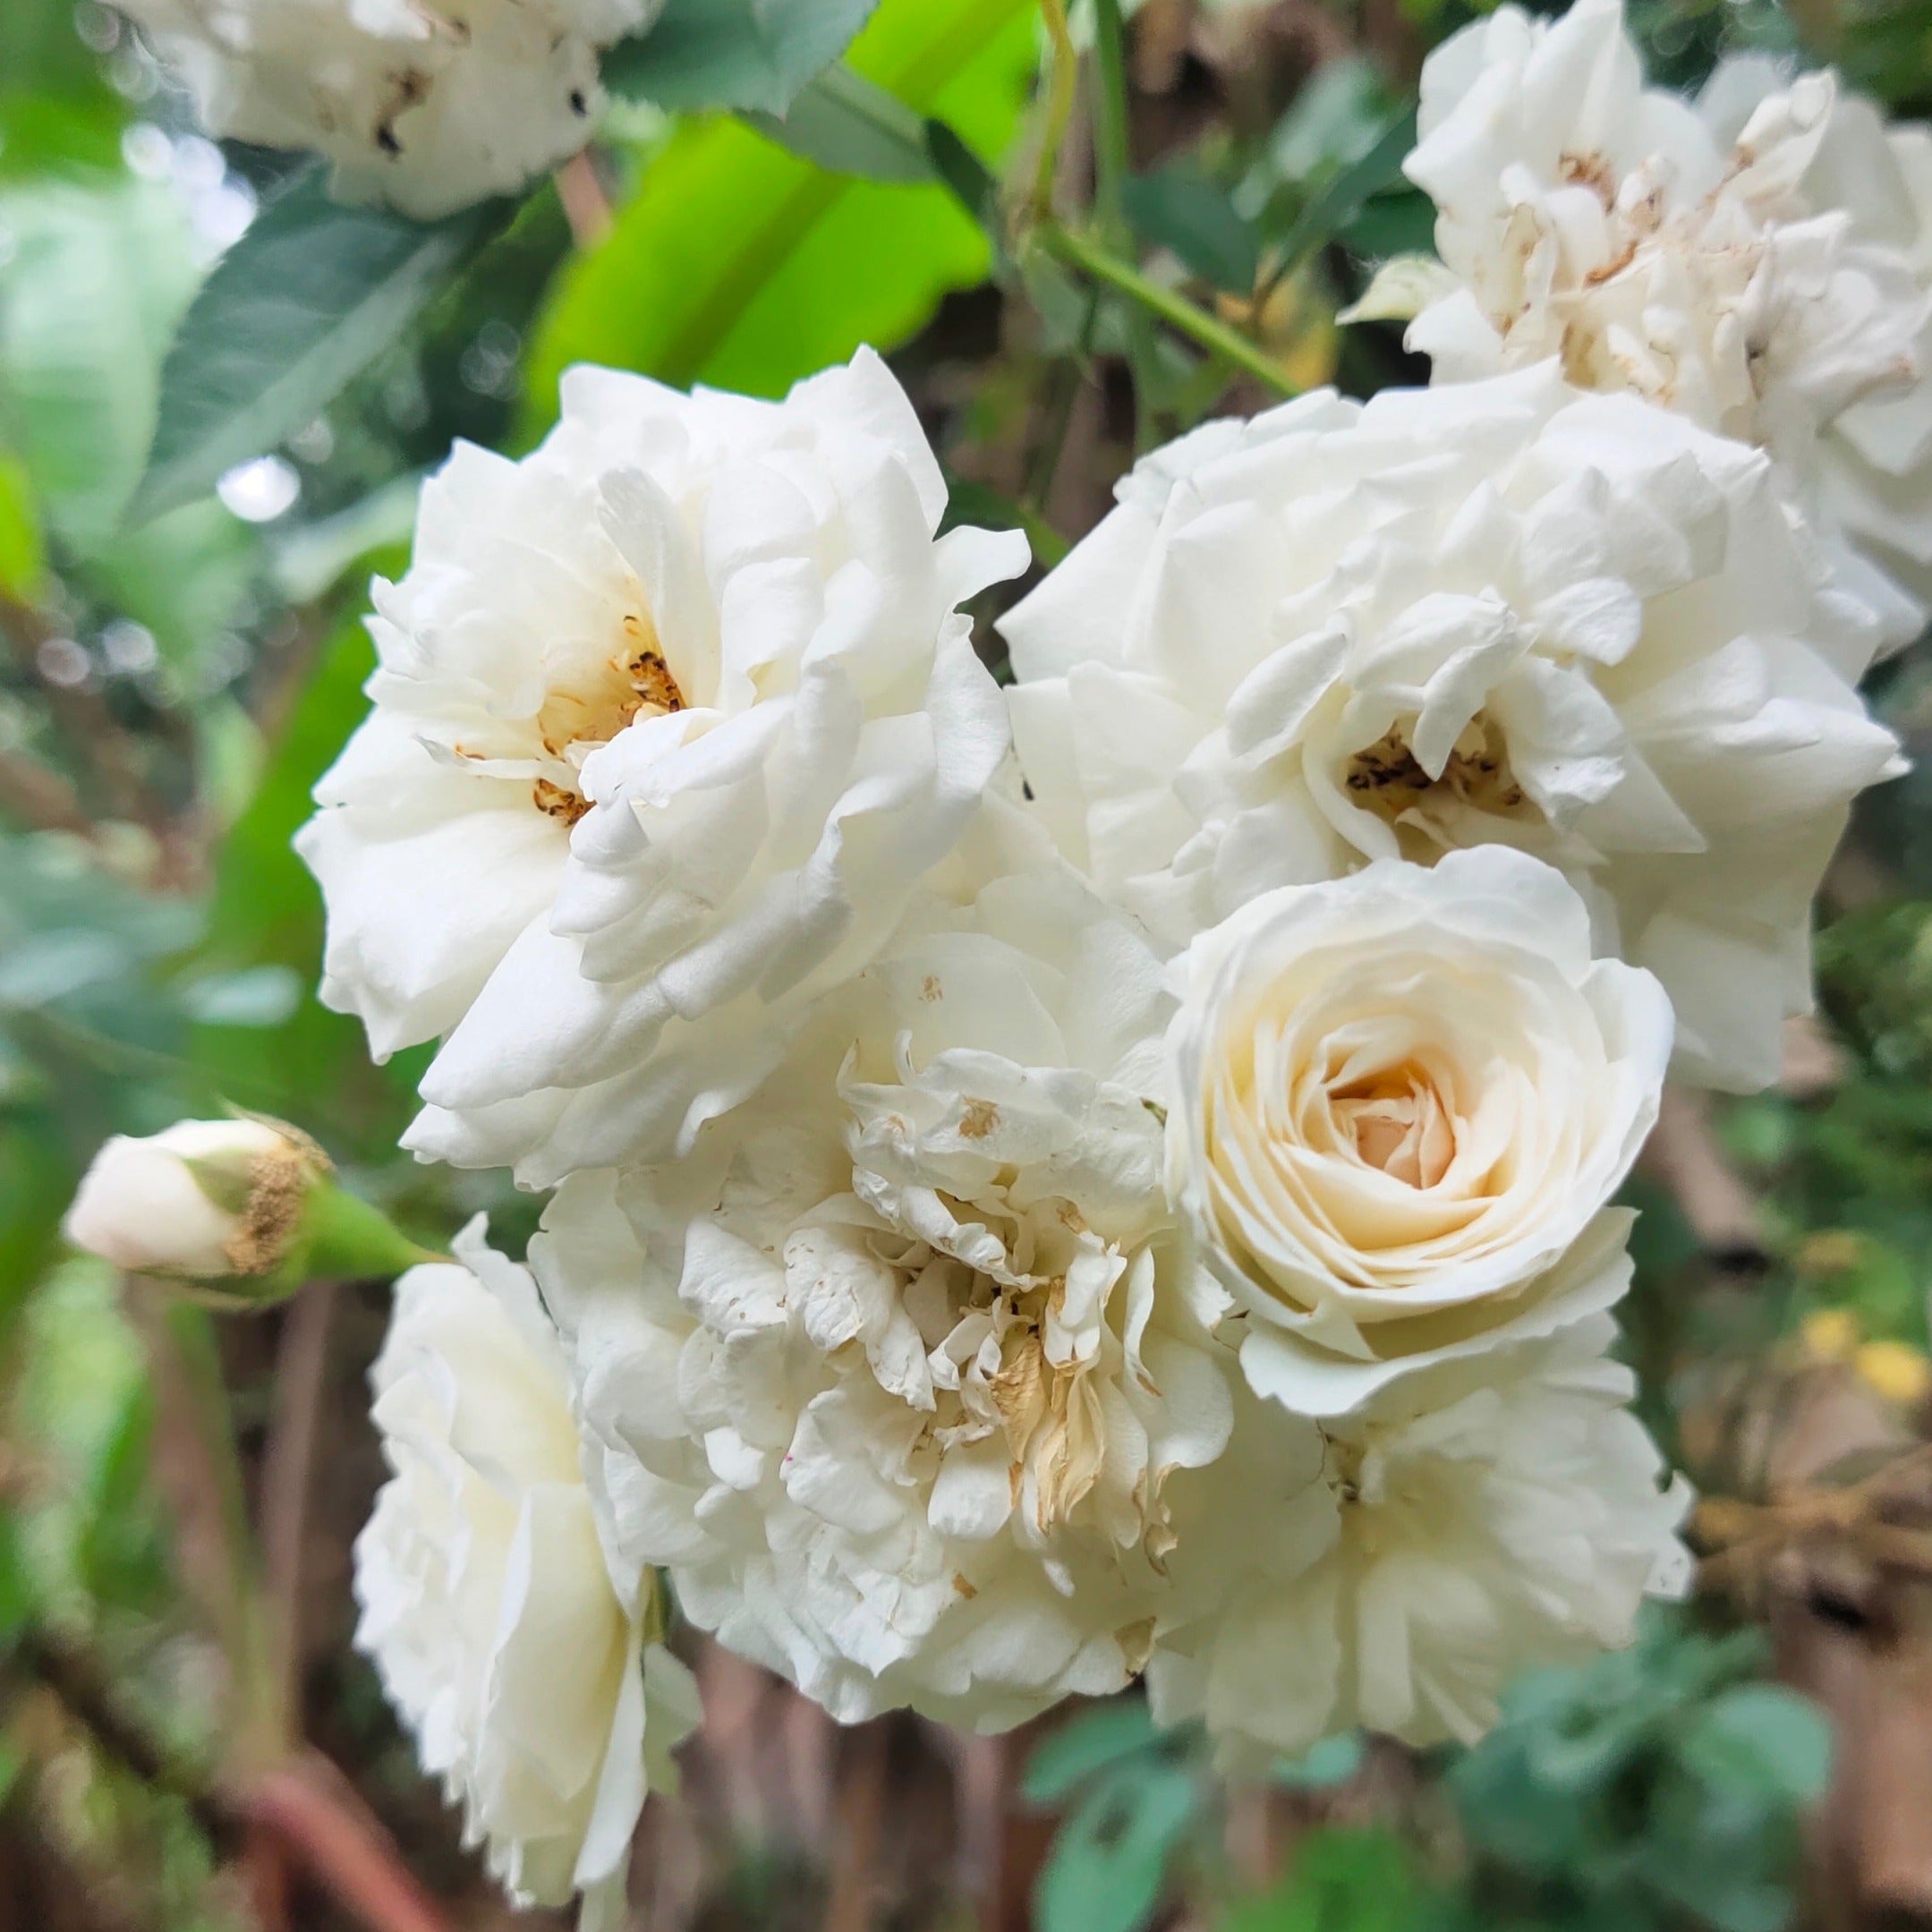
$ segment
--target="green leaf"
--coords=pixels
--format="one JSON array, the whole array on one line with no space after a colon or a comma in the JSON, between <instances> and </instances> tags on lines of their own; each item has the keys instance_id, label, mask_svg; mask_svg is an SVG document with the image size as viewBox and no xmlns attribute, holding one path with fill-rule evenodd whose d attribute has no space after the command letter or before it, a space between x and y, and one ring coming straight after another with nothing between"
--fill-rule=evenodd
<instances>
[{"instance_id":1,"label":"green leaf","mask_svg":"<svg viewBox=\"0 0 1932 1932\"><path fill-rule=\"evenodd\" d=\"M783 115L804 87L842 55L878 5L878 0L672 0L651 29L612 48L602 64L603 80L611 91L673 111L727 107Z\"/></svg>"},{"instance_id":2,"label":"green leaf","mask_svg":"<svg viewBox=\"0 0 1932 1932\"><path fill-rule=\"evenodd\" d=\"M1196 1780L1186 1769L1169 1763L1122 1768L1102 1783L1063 1825L1038 1884L1036 1897L1039 1932L1136 1932L1152 1919L1165 1888L1169 1854L1195 1817L1201 1799Z\"/></svg>"},{"instance_id":3,"label":"green leaf","mask_svg":"<svg viewBox=\"0 0 1932 1932\"><path fill-rule=\"evenodd\" d=\"M211 499L184 505L143 524L123 528L107 539L89 563L88 582L122 616L145 626L153 635L164 661L190 675L233 623L256 571L260 549L256 533L217 502Z\"/></svg>"},{"instance_id":4,"label":"green leaf","mask_svg":"<svg viewBox=\"0 0 1932 1932\"><path fill-rule=\"evenodd\" d=\"M158 424L132 515L142 521L208 492L226 470L274 447L311 421L342 388L396 339L506 212L493 202L426 226L378 208L342 206L329 199L321 169L311 170L265 209L218 263L184 318L164 369Z\"/></svg>"},{"instance_id":5,"label":"green leaf","mask_svg":"<svg viewBox=\"0 0 1932 1932\"><path fill-rule=\"evenodd\" d=\"M999 182L985 164L947 123L929 117L925 124L925 143L934 174L949 189L964 209L1000 246Z\"/></svg>"},{"instance_id":6,"label":"green leaf","mask_svg":"<svg viewBox=\"0 0 1932 1932\"><path fill-rule=\"evenodd\" d=\"M1712 1788L1741 1796L1798 1806L1821 1797L1829 1779L1832 1757L1831 1729L1822 1712L1799 1694L1772 1683L1750 1683L1724 1691L1698 1713L1683 1737L1681 1753L1685 1765Z\"/></svg>"},{"instance_id":7,"label":"green leaf","mask_svg":"<svg viewBox=\"0 0 1932 1932\"><path fill-rule=\"evenodd\" d=\"M1280 272L1285 273L1356 221L1371 198L1400 179L1401 165L1416 143L1417 115L1412 107L1395 117L1362 157L1333 176L1304 207L1281 245Z\"/></svg>"},{"instance_id":8,"label":"green leaf","mask_svg":"<svg viewBox=\"0 0 1932 1932\"><path fill-rule=\"evenodd\" d=\"M1043 1806L1060 1803L1082 1783L1125 1759L1150 1750L1161 1737L1145 1699L1129 1694L1080 1713L1045 1739L1032 1753L1022 1783L1022 1793L1029 1804Z\"/></svg>"},{"instance_id":9,"label":"green leaf","mask_svg":"<svg viewBox=\"0 0 1932 1932\"><path fill-rule=\"evenodd\" d=\"M890 94L844 65L835 65L806 86L782 117L757 112L745 115L751 123L793 152L830 171L881 181L922 183L935 178L922 118Z\"/></svg>"},{"instance_id":10,"label":"green leaf","mask_svg":"<svg viewBox=\"0 0 1932 1932\"><path fill-rule=\"evenodd\" d=\"M1169 250L1196 274L1221 288L1244 295L1253 290L1258 266L1260 240L1257 230L1237 211L1225 190L1189 160L1180 159L1153 172L1131 177L1123 189L1128 216L1144 242Z\"/></svg>"},{"instance_id":11,"label":"green leaf","mask_svg":"<svg viewBox=\"0 0 1932 1932\"><path fill-rule=\"evenodd\" d=\"M1410 1847L1387 1830L1325 1828L1310 1833L1295 1849L1289 1875L1273 1891L1239 1905L1221 1924L1221 1932L1415 1932L1423 1920L1424 1891Z\"/></svg>"},{"instance_id":12,"label":"green leaf","mask_svg":"<svg viewBox=\"0 0 1932 1932\"><path fill-rule=\"evenodd\" d=\"M0 432L30 476L48 532L72 552L89 553L114 534L137 480L156 417L158 371L170 332L191 295L195 277L193 240L178 198L158 187L122 178L107 185L41 180L0 191L0 227L13 240L14 255L0 282Z\"/></svg>"},{"instance_id":13,"label":"green leaf","mask_svg":"<svg viewBox=\"0 0 1932 1932\"><path fill-rule=\"evenodd\" d=\"M0 449L0 590L17 602L31 605L38 602L45 586L46 565L45 547L31 485L24 464Z\"/></svg>"},{"instance_id":14,"label":"green leaf","mask_svg":"<svg viewBox=\"0 0 1932 1932\"><path fill-rule=\"evenodd\" d=\"M1363 1741L1358 1732L1349 1732L1322 1740L1298 1759L1281 1761L1271 1775L1273 1782L1289 1789L1309 1791L1330 1789L1351 1781L1360 1770L1366 1756Z\"/></svg>"},{"instance_id":15,"label":"green leaf","mask_svg":"<svg viewBox=\"0 0 1932 1932\"><path fill-rule=\"evenodd\" d=\"M799 377L848 357L862 342L888 351L922 328L946 292L982 280L992 260L984 234L943 187L875 183L835 174L786 151L739 122L714 120L684 125L656 160L601 245L574 261L559 278L531 348L526 432L539 432L555 415L557 376L575 361L634 370L681 387L699 379L757 396L779 396ZM1014 135L1037 55L1028 0L887 0L851 54L852 67L922 116L940 115L983 153L1000 154Z\"/></svg>"}]
</instances>

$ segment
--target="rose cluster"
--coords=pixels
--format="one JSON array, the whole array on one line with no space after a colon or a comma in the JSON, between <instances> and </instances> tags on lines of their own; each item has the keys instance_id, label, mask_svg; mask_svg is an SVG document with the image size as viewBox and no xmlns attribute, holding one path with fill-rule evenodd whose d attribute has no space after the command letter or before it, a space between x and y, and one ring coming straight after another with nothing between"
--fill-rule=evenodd
<instances>
[{"instance_id":1,"label":"rose cluster","mask_svg":"<svg viewBox=\"0 0 1932 1932\"><path fill-rule=\"evenodd\" d=\"M374 588L372 703L297 841L328 901L325 1002L362 1017L377 1055L435 1042L408 1147L552 1191L524 1271L465 1235L455 1262L407 1275L375 1384L393 1477L357 1552L362 1642L500 1876L520 1898L608 1897L643 1793L694 1713L661 1637L668 1607L851 1722L898 1705L985 1730L1142 1680L1161 1721L1202 1720L1230 1762L1362 1723L1420 1744L1480 1734L1514 1672L1629 1641L1641 1600L1685 1587L1684 1491L1633 1416L1612 1312L1631 1277L1622 1187L1672 1078L1748 1091L1776 1077L1783 1022L1810 1001L1809 908L1855 795L1897 767L1857 681L1915 618L1932 548L1926 379L1932 147L1815 77L1726 71L1698 105L1647 90L1614 0L1582 0L1553 25L1502 8L1433 56L1412 171L1442 208L1433 299L1414 324L1437 380L1359 404L1326 393L1198 430L1137 465L1107 519L1000 621L1016 680L1002 692L975 650L967 602L1028 568L1022 538L946 522L947 487L908 398L870 352L767 403L580 368L549 438L518 462L463 447L424 489L410 570Z\"/></svg>"}]
</instances>

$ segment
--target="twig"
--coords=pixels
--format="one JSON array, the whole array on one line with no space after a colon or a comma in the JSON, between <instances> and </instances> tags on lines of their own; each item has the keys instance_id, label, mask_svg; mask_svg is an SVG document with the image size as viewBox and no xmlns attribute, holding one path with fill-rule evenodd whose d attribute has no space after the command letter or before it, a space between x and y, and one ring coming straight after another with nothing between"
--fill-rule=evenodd
<instances>
[{"instance_id":1,"label":"twig","mask_svg":"<svg viewBox=\"0 0 1932 1932\"><path fill-rule=\"evenodd\" d=\"M1657 1123L1644 1154L1644 1165L1671 1189L1702 1249L1719 1265L1742 1272L1763 1268L1767 1259L1759 1229L1757 1200L1732 1170L1712 1129L1706 1097L1672 1087L1665 1091Z\"/></svg>"},{"instance_id":2,"label":"twig","mask_svg":"<svg viewBox=\"0 0 1932 1932\"><path fill-rule=\"evenodd\" d=\"M333 1766L315 1753L305 1754L261 1775L241 1800L246 1815L269 1831L341 1903L354 1911L372 1932L451 1932L436 1902L404 1864L394 1840Z\"/></svg>"},{"instance_id":3,"label":"twig","mask_svg":"<svg viewBox=\"0 0 1932 1932\"><path fill-rule=\"evenodd\" d=\"M64 1710L109 1757L139 1781L182 1800L204 1832L217 1836L226 1820L205 1775L166 1752L144 1727L126 1713L90 1653L44 1629L30 1627L17 1638L13 1647L13 1666L50 1690Z\"/></svg>"},{"instance_id":4,"label":"twig","mask_svg":"<svg viewBox=\"0 0 1932 1932\"><path fill-rule=\"evenodd\" d=\"M554 181L576 249L585 252L603 242L614 225L614 212L589 149L585 148L556 170Z\"/></svg>"},{"instance_id":5,"label":"twig","mask_svg":"<svg viewBox=\"0 0 1932 1932\"><path fill-rule=\"evenodd\" d=\"M302 1562L307 1524L307 1507L327 1366L329 1330L336 1293L334 1282L312 1281L287 1306L276 1367L274 1417L264 1451L258 1510L272 1645L269 1677L286 1738L301 1735Z\"/></svg>"},{"instance_id":6,"label":"twig","mask_svg":"<svg viewBox=\"0 0 1932 1932\"><path fill-rule=\"evenodd\" d=\"M394 1841L339 1772L319 1754L307 1749L260 1771L223 1780L166 1750L147 1729L126 1713L90 1654L43 1630L29 1630L13 1646L13 1665L40 1683L104 1754L137 1779L181 1800L204 1833L217 1843L239 1834L266 1837L374 1932L452 1932L432 1898L408 1870Z\"/></svg>"},{"instance_id":7,"label":"twig","mask_svg":"<svg viewBox=\"0 0 1932 1932\"><path fill-rule=\"evenodd\" d=\"M170 873L183 864L169 813L141 774L139 743L120 725L98 693L55 683L42 673L39 660L40 648L60 634L56 624L46 615L0 592L0 621L24 673L35 685L57 726L78 756L89 766L115 813L145 827L154 838Z\"/></svg>"},{"instance_id":8,"label":"twig","mask_svg":"<svg viewBox=\"0 0 1932 1932\"><path fill-rule=\"evenodd\" d=\"M0 753L0 805L31 830L68 831L92 839L96 830L71 784L57 773L32 758L15 753Z\"/></svg>"},{"instance_id":9,"label":"twig","mask_svg":"<svg viewBox=\"0 0 1932 1932\"><path fill-rule=\"evenodd\" d=\"M889 1744L889 1724L877 1720L859 1730L852 1739L852 1763L839 1790L835 1834L835 1851L823 1927L825 1932L866 1932L872 1923L877 1846Z\"/></svg>"},{"instance_id":10,"label":"twig","mask_svg":"<svg viewBox=\"0 0 1932 1932\"><path fill-rule=\"evenodd\" d=\"M1885 1520L1878 1513L1902 1481L1923 1477L1932 1461L1932 1444L1921 1444L1901 1454L1859 1480L1844 1485L1809 1487L1772 1503L1758 1503L1733 1497L1710 1496L1700 1501L1691 1521L1696 1538L1708 1552L1700 1563L1700 1575L1706 1583L1723 1583L1732 1572L1808 1536L1825 1534L1848 1538L1878 1563L1932 1576L1932 1533Z\"/></svg>"}]
</instances>

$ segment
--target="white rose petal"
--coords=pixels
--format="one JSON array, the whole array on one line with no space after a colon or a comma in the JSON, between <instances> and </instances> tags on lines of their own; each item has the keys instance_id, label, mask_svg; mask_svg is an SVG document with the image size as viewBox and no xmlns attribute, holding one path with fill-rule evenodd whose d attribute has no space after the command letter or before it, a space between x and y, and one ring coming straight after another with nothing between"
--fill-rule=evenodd
<instances>
[{"instance_id":1,"label":"white rose petal","mask_svg":"<svg viewBox=\"0 0 1932 1932\"><path fill-rule=\"evenodd\" d=\"M384 200L421 219L435 218L495 194L509 194L585 147L604 102L597 74L600 50L651 25L664 0L467 0L459 11L446 0L118 0L191 89L209 132L277 148L318 150L334 163L336 191L347 199Z\"/></svg>"},{"instance_id":2,"label":"white rose petal","mask_svg":"<svg viewBox=\"0 0 1932 1932\"><path fill-rule=\"evenodd\" d=\"M1622 1289L1621 1216L1612 1214L1586 1255L1571 1255L1625 1177L1655 1120L1672 1043L1671 1009L1654 977L1615 960L1593 960L1587 910L1558 872L1526 855L1498 846L1448 854L1433 870L1387 859L1340 881L1267 892L1196 940L1175 973L1182 1005L1170 1030L1169 1184L1216 1273L1254 1319L1243 1361L1250 1380L1307 1416L1357 1403L1394 1375L1532 1321L1547 1327L1598 1309Z\"/></svg>"},{"instance_id":3,"label":"white rose petal","mask_svg":"<svg viewBox=\"0 0 1932 1932\"><path fill-rule=\"evenodd\" d=\"M1542 23L1507 5L1446 41L1424 65L1418 142L1406 170L1437 202L1437 249L1459 286L1418 314L1409 341L1434 358L1436 379L1462 381L1557 355L1579 387L1627 390L1771 452L1792 496L1896 577L1885 617L1894 640L1915 634L1932 589L1932 134L1920 125L1890 128L1871 103L1843 93L1830 72L1792 78L1759 55L1727 63L1697 106L1644 85L1640 57L1624 26L1621 0L1579 0L1561 20Z\"/></svg>"},{"instance_id":4,"label":"white rose petal","mask_svg":"<svg viewBox=\"0 0 1932 1932\"><path fill-rule=\"evenodd\" d=\"M415 1736L422 1763L463 1809L466 1842L485 1844L489 1869L519 1903L557 1905L583 1893L586 1932L617 1922L631 1836L648 1789L675 1781L668 1753L696 1722L694 1689L685 1667L643 1635L654 1584L635 1564L610 1566L598 1503L586 1485L564 1363L528 1273L485 1247L479 1221L455 1244L463 1265L422 1265L399 1280L390 1332L372 1373L376 1421L392 1475L355 1546L356 1644L374 1660L391 1700Z\"/></svg>"},{"instance_id":5,"label":"white rose petal","mask_svg":"<svg viewBox=\"0 0 1932 1932\"><path fill-rule=\"evenodd\" d=\"M1273 887L1331 879L1372 860L1502 843L1562 867L1589 903L1600 945L1655 972L1676 1006L1680 1070L1710 1083L1752 1088L1777 1077L1782 1018L1809 1005L1809 902L1857 790L1894 769L1895 742L1866 714L1853 686L1881 642L1877 617L1840 586L1772 487L1766 457L1628 396L1579 396L1547 365L1485 381L1381 394L1365 406L1316 394L1245 422L1214 422L1145 461L1119 488L1120 505L1003 624L1020 682L1009 694L1017 745L1044 822L1105 894L1178 945Z\"/></svg>"},{"instance_id":6,"label":"white rose petal","mask_svg":"<svg viewBox=\"0 0 1932 1932\"><path fill-rule=\"evenodd\" d=\"M947 856L1009 749L1003 705L974 651L961 600L1026 564L1025 539L962 527L936 540L945 488L911 406L878 357L864 352L773 404L702 391L685 396L634 376L581 368L565 378L562 421L536 453L516 463L464 446L425 489L410 574L377 590L375 710L317 790L322 810L297 839L328 901L324 1001L363 1017L376 1052L447 1035L422 1087L428 1105L405 1142L427 1158L516 1168L533 1185L599 1162L657 1156L753 1088L781 1053L790 1015L866 963L926 872Z\"/></svg>"},{"instance_id":7,"label":"white rose petal","mask_svg":"<svg viewBox=\"0 0 1932 1932\"><path fill-rule=\"evenodd\" d=\"M1661 1458L1626 1406L1634 1380L1604 1354L1614 1331L1601 1315L1549 1340L1439 1366L1383 1392L1360 1414L1319 1426L1253 1395L1239 1401L1230 1449L1210 1471L1176 1476L1172 1597L1146 1673L1154 1712L1164 1723L1203 1718L1226 1759L1249 1766L1359 1724L1418 1745L1475 1739L1496 1721L1500 1693L1521 1672L1628 1645L1644 1596L1683 1595L1691 1564L1675 1533L1691 1500L1681 1480L1660 1493Z\"/></svg>"},{"instance_id":8,"label":"white rose petal","mask_svg":"<svg viewBox=\"0 0 1932 1932\"><path fill-rule=\"evenodd\" d=\"M967 912L927 911L815 1026L784 1078L702 1133L688 1161L652 1173L573 1177L556 1196L532 1257L571 1341L585 1417L604 1445L601 1477L625 1546L637 1561L666 1564L685 1613L850 1722L899 1704L983 1730L1017 1723L1068 1694L1118 1690L1142 1664L1170 1534L1163 1498L1171 1472L1211 1461L1227 1434L1232 1358L1208 1339L1226 1299L1190 1262L1161 1196L1161 1126L1145 1102L1164 1006L1157 963L1131 928L1055 869L993 879Z\"/></svg>"}]
</instances>

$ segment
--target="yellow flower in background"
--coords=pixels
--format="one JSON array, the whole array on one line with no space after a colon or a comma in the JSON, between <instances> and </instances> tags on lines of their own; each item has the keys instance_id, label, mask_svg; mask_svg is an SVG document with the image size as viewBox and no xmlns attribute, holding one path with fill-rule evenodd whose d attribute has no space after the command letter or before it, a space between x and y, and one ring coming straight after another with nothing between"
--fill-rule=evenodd
<instances>
[{"instance_id":1,"label":"yellow flower in background","mask_svg":"<svg viewBox=\"0 0 1932 1932\"><path fill-rule=\"evenodd\" d=\"M1860 1379L1885 1399L1902 1407L1915 1407L1932 1391L1932 1363L1922 1350L1897 1340L1876 1340L1861 1344L1852 1356L1852 1364Z\"/></svg>"},{"instance_id":2,"label":"yellow flower in background","mask_svg":"<svg viewBox=\"0 0 1932 1932\"><path fill-rule=\"evenodd\" d=\"M1807 1354L1821 1361L1839 1362L1851 1359L1860 1347L1860 1331L1856 1315L1847 1308L1831 1308L1816 1311L1806 1317L1800 1327L1801 1342Z\"/></svg>"}]
</instances>

